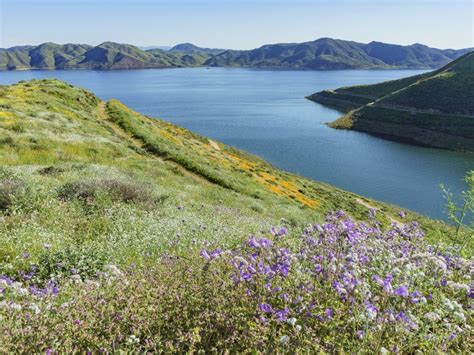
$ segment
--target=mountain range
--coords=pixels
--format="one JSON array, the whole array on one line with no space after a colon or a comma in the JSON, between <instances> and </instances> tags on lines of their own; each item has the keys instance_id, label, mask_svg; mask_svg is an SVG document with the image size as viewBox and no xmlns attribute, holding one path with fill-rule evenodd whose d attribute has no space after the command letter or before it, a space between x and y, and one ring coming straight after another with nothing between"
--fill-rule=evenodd
<instances>
[{"instance_id":1,"label":"mountain range","mask_svg":"<svg viewBox=\"0 0 474 355\"><path fill-rule=\"evenodd\" d=\"M319 92L307 97L311 100L344 111L348 113L329 125L334 128L352 129L399 141L433 147L455 150L474 152L474 52L470 52L436 71L401 79L370 85L353 86Z\"/></svg>"},{"instance_id":2,"label":"mountain range","mask_svg":"<svg viewBox=\"0 0 474 355\"><path fill-rule=\"evenodd\" d=\"M327 38L322 38L311 42L288 44L269 44L253 50L230 50L210 48L202 48L189 43L179 44L168 50L157 48L144 50L132 45L107 42L94 46L83 44L64 44L44 43L37 46L18 46L0 50L0 70L55 69L95 69L99 70L116 69L168 68L176 67L215 66L323 70L338 69L381 69L420 68L438 68L470 51L472 49L448 50L435 49L419 44L405 46L373 42L367 44Z\"/></svg>"}]
</instances>

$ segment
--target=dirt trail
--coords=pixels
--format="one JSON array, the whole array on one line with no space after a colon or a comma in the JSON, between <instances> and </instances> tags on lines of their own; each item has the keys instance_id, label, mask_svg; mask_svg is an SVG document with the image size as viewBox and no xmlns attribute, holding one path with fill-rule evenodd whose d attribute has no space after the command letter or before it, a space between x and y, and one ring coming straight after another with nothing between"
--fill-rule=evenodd
<instances>
[{"instance_id":1,"label":"dirt trail","mask_svg":"<svg viewBox=\"0 0 474 355\"><path fill-rule=\"evenodd\" d=\"M214 141L210 139L209 140L208 139L209 143L211 146L212 147L216 150L220 151L221 149L218 144L219 143L217 143Z\"/></svg>"},{"instance_id":2,"label":"dirt trail","mask_svg":"<svg viewBox=\"0 0 474 355\"><path fill-rule=\"evenodd\" d=\"M107 102L101 101L98 106L98 112L99 116L102 120L114 133L118 137L128 142L132 145L138 148L143 148L143 143L142 141L131 136L120 127L113 122L110 118L107 113L106 106ZM193 179L203 183L211 183L206 179L188 170L179 164L170 160L167 160L159 156L146 152L147 156L154 159L172 166L176 168L182 175L187 176ZM221 149L218 147L219 151Z\"/></svg>"}]
</instances>

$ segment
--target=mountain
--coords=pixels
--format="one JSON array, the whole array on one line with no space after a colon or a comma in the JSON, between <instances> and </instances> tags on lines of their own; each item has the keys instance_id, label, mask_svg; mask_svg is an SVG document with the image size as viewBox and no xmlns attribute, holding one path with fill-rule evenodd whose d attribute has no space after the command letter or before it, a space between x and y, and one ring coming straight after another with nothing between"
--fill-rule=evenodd
<instances>
[{"instance_id":1,"label":"mountain","mask_svg":"<svg viewBox=\"0 0 474 355\"><path fill-rule=\"evenodd\" d=\"M427 146L448 149L474 152L474 52L470 52L457 59L438 70L431 72L398 80L390 81L377 84L347 87L319 92L308 97L310 100L345 111L351 111L330 125L334 128L353 129L400 141Z\"/></svg>"},{"instance_id":2,"label":"mountain","mask_svg":"<svg viewBox=\"0 0 474 355\"><path fill-rule=\"evenodd\" d=\"M414 353L420 348L434 354L440 346L448 353L469 353L472 330L468 321L471 298L468 278L473 259L471 239L467 240L464 258L452 244L456 233L446 225L409 212L277 169L261 159L169 123L137 113L116 100L105 102L90 92L57 80L32 80L0 88L0 353L198 353L213 352L244 353L378 353L381 348ZM448 327L433 326L433 318L452 325ZM447 342L455 326L456 336Z\"/></svg>"},{"instance_id":3,"label":"mountain","mask_svg":"<svg viewBox=\"0 0 474 355\"><path fill-rule=\"evenodd\" d=\"M178 44L167 51L160 48L142 49L133 45L105 42L97 46L78 44L63 44L45 43L38 46L22 46L5 49L0 49L0 70L31 69L127 69L208 66L232 66L243 67L326 70L335 69L388 69L411 68L438 68L466 53L470 49L452 50L443 50L431 48L420 44L404 46L372 42L368 44L326 38L322 38L315 41L296 44L271 44L252 50L242 51L207 48L202 48L189 43Z\"/></svg>"},{"instance_id":4,"label":"mountain","mask_svg":"<svg viewBox=\"0 0 474 355\"><path fill-rule=\"evenodd\" d=\"M331 69L386 69L419 68L437 68L466 53L469 49L455 50L440 50L417 44L405 46L373 42L366 44L328 38L322 38L311 42L283 44L274 44L266 45L256 49L243 51L228 50L209 59L205 64L209 66L267 67L273 68L326 70Z\"/></svg>"},{"instance_id":5,"label":"mountain","mask_svg":"<svg viewBox=\"0 0 474 355\"><path fill-rule=\"evenodd\" d=\"M157 48L145 51L132 45L109 42L105 42L97 46L69 44L62 45L51 43L45 43L38 46L31 46L15 47L7 49L0 49L0 69L6 70L21 69L123 69L157 68L193 66L202 64L209 56L198 53L194 54L173 53Z\"/></svg>"},{"instance_id":6,"label":"mountain","mask_svg":"<svg viewBox=\"0 0 474 355\"><path fill-rule=\"evenodd\" d=\"M172 48L171 46L138 46L141 50L145 50L160 49L168 51L168 50Z\"/></svg>"},{"instance_id":7,"label":"mountain","mask_svg":"<svg viewBox=\"0 0 474 355\"><path fill-rule=\"evenodd\" d=\"M217 55L226 51L225 49L209 48L202 48L190 43L183 43L175 46L170 49L170 52L177 52L189 54L202 54L202 53L210 55L210 56Z\"/></svg>"},{"instance_id":8,"label":"mountain","mask_svg":"<svg viewBox=\"0 0 474 355\"><path fill-rule=\"evenodd\" d=\"M92 48L92 46L81 44L70 44L60 45L52 43L45 43L38 46L28 46L14 47L7 49L0 49L0 69L45 69L60 68L76 58L83 55Z\"/></svg>"}]
</instances>

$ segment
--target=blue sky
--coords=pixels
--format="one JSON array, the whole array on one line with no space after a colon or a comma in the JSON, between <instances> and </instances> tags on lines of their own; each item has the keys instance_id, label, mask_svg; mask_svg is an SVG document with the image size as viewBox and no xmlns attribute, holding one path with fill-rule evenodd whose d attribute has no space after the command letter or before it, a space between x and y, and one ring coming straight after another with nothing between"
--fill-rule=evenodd
<instances>
[{"instance_id":1,"label":"blue sky","mask_svg":"<svg viewBox=\"0 0 474 355\"><path fill-rule=\"evenodd\" d=\"M440 48L474 47L473 0L221 0L22 0L0 0L0 47L28 44L37 44L48 41L59 43L81 43L98 44L107 40L146 46L157 45L172 45L183 42L191 42L201 46L242 49L254 48L267 43L308 41L321 37L331 37L366 42L374 40L402 44L421 43Z\"/></svg>"}]
</instances>

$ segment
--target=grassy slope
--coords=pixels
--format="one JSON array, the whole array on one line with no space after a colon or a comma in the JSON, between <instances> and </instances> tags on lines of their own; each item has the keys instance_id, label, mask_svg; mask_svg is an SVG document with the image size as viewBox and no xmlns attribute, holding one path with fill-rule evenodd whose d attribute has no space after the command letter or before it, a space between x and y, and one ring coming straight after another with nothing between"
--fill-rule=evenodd
<instances>
[{"instance_id":1,"label":"grassy slope","mask_svg":"<svg viewBox=\"0 0 474 355\"><path fill-rule=\"evenodd\" d=\"M275 169L260 159L195 134L172 124L140 115L114 100L105 103L89 92L55 80L41 80L0 87L0 268L0 274L16 278L36 267L33 282L45 282L52 277L60 281L59 296L36 297L16 293L10 285L0 303L0 352L45 352L50 349L66 352L104 349L108 351L127 350L133 351L165 349L169 352L231 348L239 352L260 348L277 350L280 336L288 333L288 324L263 327L256 323L255 306L246 298L243 287L236 290L225 263L210 267L198 257L200 249L235 248L251 234L267 236L270 226L284 226L288 229L286 238L275 238L281 243L297 243L307 223L321 222L323 213L341 207L359 219L365 219L370 206L379 208L378 216L384 224L398 219L398 208L367 199ZM346 321L315 323L294 336L289 351L296 345L301 349L312 348L327 352L339 348L355 349L361 345L353 339L351 325ZM409 217L418 219L431 240L446 238L446 226L409 213ZM316 288L322 313L327 306L338 307L337 298L323 285ZM375 332L366 348L375 351L381 333ZM19 312L10 310L13 304L1 302L4 299L24 308ZM299 275L291 289L298 291L299 279ZM424 341L412 339L417 349ZM381 268L392 266L390 262L381 262ZM334 313L341 320L345 310ZM155 343L144 344L145 339L152 339Z\"/></svg>"},{"instance_id":2,"label":"grassy slope","mask_svg":"<svg viewBox=\"0 0 474 355\"><path fill-rule=\"evenodd\" d=\"M474 120L470 117L462 117L462 115L474 115L474 52L471 52L440 69L436 71L415 76L376 84L340 88L333 91L323 91L307 97L311 100L349 113L330 124L332 128L354 129L405 142L448 149L467 151L474 151Z\"/></svg>"},{"instance_id":3,"label":"grassy slope","mask_svg":"<svg viewBox=\"0 0 474 355\"><path fill-rule=\"evenodd\" d=\"M169 202L156 213L171 213L179 203L199 205L204 201L208 209L219 209L228 218L236 215L253 222L240 229L239 234L244 235L270 224L277 224L283 217L296 227L307 221L317 219L330 210L341 209L349 211L357 218L364 219L370 205L379 208L382 220L396 219L398 208L359 197L350 193L278 170L262 160L219 143L211 144L209 140L166 122L145 117L131 110L114 100L104 103L90 93L58 81L51 80L25 82L0 89L0 163L18 173L33 186L39 205L52 203L52 209L40 211L38 219L28 219L27 214L6 220L2 227L7 234L1 233L4 242L12 241L11 248L17 250L22 247L15 241L14 235L28 233L29 228L40 228L48 240L58 242L64 238L64 224L74 223L76 211L69 216L61 211L61 205L55 197L54 191L69 181L115 176L119 179L137 179L147 184L151 189L170 196ZM93 229L96 222L83 215L84 233L103 234ZM437 230L441 225L419 217L428 230ZM40 173L47 166L56 166L61 173L49 175ZM82 239L81 232L72 229L69 237ZM173 214L168 223L176 223ZM113 227L108 222L105 231ZM46 242L40 238L35 243Z\"/></svg>"}]
</instances>

